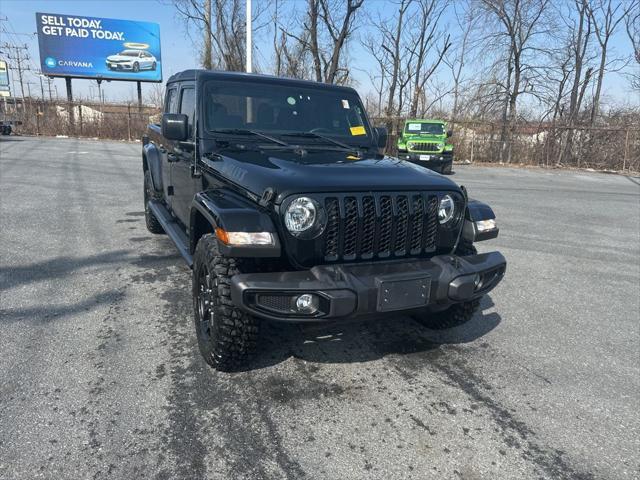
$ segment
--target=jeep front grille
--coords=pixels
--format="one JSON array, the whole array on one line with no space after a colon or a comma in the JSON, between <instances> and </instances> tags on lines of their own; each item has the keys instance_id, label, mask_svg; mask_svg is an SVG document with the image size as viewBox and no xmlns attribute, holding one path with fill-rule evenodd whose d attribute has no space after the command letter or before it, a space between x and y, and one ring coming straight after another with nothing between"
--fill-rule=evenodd
<instances>
[{"instance_id":1,"label":"jeep front grille","mask_svg":"<svg viewBox=\"0 0 640 480\"><path fill-rule=\"evenodd\" d=\"M323 236L324 240L323 256L325 261L329 262L350 260L412 256L435 251L437 227L437 195L409 191L408 193L350 194L335 196L327 196L324 200L327 216L327 225Z\"/></svg>"},{"instance_id":2,"label":"jeep front grille","mask_svg":"<svg viewBox=\"0 0 640 480\"><path fill-rule=\"evenodd\" d=\"M426 142L414 142L410 150L415 151L436 152L440 150L438 147L438 143Z\"/></svg>"}]
</instances>

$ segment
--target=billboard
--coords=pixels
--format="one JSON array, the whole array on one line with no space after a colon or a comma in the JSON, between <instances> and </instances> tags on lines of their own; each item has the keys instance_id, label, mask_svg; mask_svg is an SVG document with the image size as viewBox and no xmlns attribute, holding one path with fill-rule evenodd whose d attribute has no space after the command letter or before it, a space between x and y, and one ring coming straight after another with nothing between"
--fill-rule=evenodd
<instances>
[{"instance_id":1,"label":"billboard","mask_svg":"<svg viewBox=\"0 0 640 480\"><path fill-rule=\"evenodd\" d=\"M159 25L155 23L60 14L36 13L37 30L42 73L51 76L98 79L156 82L162 82L162 68Z\"/></svg>"},{"instance_id":2,"label":"billboard","mask_svg":"<svg viewBox=\"0 0 640 480\"><path fill-rule=\"evenodd\" d=\"M8 71L8 67L6 62L0 59L0 97L10 96L9 80Z\"/></svg>"}]
</instances>

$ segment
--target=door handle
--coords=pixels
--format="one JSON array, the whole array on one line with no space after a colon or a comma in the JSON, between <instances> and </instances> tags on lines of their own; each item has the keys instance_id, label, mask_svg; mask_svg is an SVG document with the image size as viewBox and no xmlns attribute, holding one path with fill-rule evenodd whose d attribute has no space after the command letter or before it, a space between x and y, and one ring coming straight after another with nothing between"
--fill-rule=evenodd
<instances>
[{"instance_id":1,"label":"door handle","mask_svg":"<svg viewBox=\"0 0 640 480\"><path fill-rule=\"evenodd\" d=\"M168 162L176 162L179 160L178 156L173 153L169 153L168 152L167 157Z\"/></svg>"}]
</instances>

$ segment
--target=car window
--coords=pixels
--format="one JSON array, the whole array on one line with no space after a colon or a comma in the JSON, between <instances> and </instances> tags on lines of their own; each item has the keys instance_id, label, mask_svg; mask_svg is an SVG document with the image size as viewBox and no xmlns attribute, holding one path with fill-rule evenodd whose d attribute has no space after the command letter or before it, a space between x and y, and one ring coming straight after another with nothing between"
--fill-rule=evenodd
<instances>
[{"instance_id":1,"label":"car window","mask_svg":"<svg viewBox=\"0 0 640 480\"><path fill-rule=\"evenodd\" d=\"M192 88L186 88L182 90L180 106L180 113L184 114L188 116L188 135L191 139L193 135L193 124L195 116L195 90Z\"/></svg>"},{"instance_id":2,"label":"car window","mask_svg":"<svg viewBox=\"0 0 640 480\"><path fill-rule=\"evenodd\" d=\"M357 95L350 91L334 89L316 88L312 86L265 83L253 83L249 89L244 83L209 81L205 86L204 121L208 130L226 129L230 128L251 129L269 133L286 135L293 133L315 132L349 142L360 143L369 141L371 132L363 108Z\"/></svg>"},{"instance_id":3,"label":"car window","mask_svg":"<svg viewBox=\"0 0 640 480\"><path fill-rule=\"evenodd\" d=\"M172 88L168 90L166 99L165 108L165 112L168 113L175 113L177 112L176 103L177 105L176 98L176 94L177 90L174 88Z\"/></svg>"}]
</instances>

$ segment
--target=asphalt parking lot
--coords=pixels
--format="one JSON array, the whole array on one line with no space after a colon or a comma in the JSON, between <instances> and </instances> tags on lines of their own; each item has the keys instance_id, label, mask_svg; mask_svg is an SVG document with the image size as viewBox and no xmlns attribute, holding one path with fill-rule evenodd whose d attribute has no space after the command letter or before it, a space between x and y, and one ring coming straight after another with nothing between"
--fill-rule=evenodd
<instances>
[{"instance_id":1,"label":"asphalt parking lot","mask_svg":"<svg viewBox=\"0 0 640 480\"><path fill-rule=\"evenodd\" d=\"M140 145L86 140L10 137L0 139L0 479L55 478L411 479L629 479L640 478L640 182L638 178L582 172L470 167L457 167L453 178L495 208L501 229L500 238L479 246L479 251L500 250L510 263L504 282L483 301L482 310L467 326L435 332L409 318L399 317L392 321L309 327L267 326L259 354L246 373L223 374L206 367L197 350L191 315L190 272L167 237L148 234L143 217Z\"/></svg>"}]
</instances>

